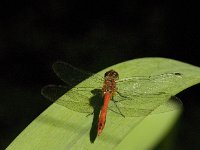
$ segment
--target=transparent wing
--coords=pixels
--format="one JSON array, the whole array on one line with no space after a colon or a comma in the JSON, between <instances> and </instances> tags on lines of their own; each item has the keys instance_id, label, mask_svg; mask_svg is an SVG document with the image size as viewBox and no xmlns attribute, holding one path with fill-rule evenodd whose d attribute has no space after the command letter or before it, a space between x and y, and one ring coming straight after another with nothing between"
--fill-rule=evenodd
<instances>
[{"instance_id":1,"label":"transparent wing","mask_svg":"<svg viewBox=\"0 0 200 150\"><path fill-rule=\"evenodd\" d=\"M118 90L121 94L122 96L127 97L153 97L158 96L163 94L166 96L167 92L168 94L170 90L173 86L177 86L177 83L181 81L182 77L182 74L178 73L165 73L163 74L151 76L140 76L127 78L120 80L117 82Z\"/></svg>"},{"instance_id":2,"label":"transparent wing","mask_svg":"<svg viewBox=\"0 0 200 150\"><path fill-rule=\"evenodd\" d=\"M160 96L159 96L155 98L146 99L142 99L142 101L137 100L135 101L128 101L128 100L121 102L122 101L116 102L111 101L109 105L109 110L110 110L119 116L122 114L123 115L126 117L138 117L150 115L154 114L158 114L167 112L179 109L181 106L182 108L182 104L181 100L174 96L169 97L165 97L163 100L164 97Z\"/></svg>"},{"instance_id":3,"label":"transparent wing","mask_svg":"<svg viewBox=\"0 0 200 150\"><path fill-rule=\"evenodd\" d=\"M43 87L41 91L41 93L44 97L53 102L54 102L60 97L66 93L69 89L68 90L67 86L59 85L48 85L44 87Z\"/></svg>"},{"instance_id":4,"label":"transparent wing","mask_svg":"<svg viewBox=\"0 0 200 150\"><path fill-rule=\"evenodd\" d=\"M113 99L114 99L115 103L111 103L110 106L114 111L119 111L120 110L123 115L128 116L145 116L152 113L154 110L166 102L171 98L172 94L170 93L170 89L174 87L172 86L177 86L177 83L182 79L182 75L179 73L164 73L166 74L162 74L153 76L145 77L146 76L128 78L118 82L118 94L115 95ZM117 105L116 108L112 106ZM160 113L159 111L156 113Z\"/></svg>"},{"instance_id":5,"label":"transparent wing","mask_svg":"<svg viewBox=\"0 0 200 150\"><path fill-rule=\"evenodd\" d=\"M91 99L91 97L82 93L78 93L77 91L75 92L72 90L69 91L56 101L56 103L65 107L71 110L76 111L82 113L91 113L93 112L93 108L90 101Z\"/></svg>"},{"instance_id":6,"label":"transparent wing","mask_svg":"<svg viewBox=\"0 0 200 150\"><path fill-rule=\"evenodd\" d=\"M76 85L85 79L87 79L89 76L90 78L91 83L96 82L102 82L102 78L97 76L96 74L94 78L94 74L81 70L65 62L57 62L55 63L54 63L52 67L57 76L63 81L67 84L73 87L74 86Z\"/></svg>"},{"instance_id":7,"label":"transparent wing","mask_svg":"<svg viewBox=\"0 0 200 150\"><path fill-rule=\"evenodd\" d=\"M83 113L92 113L93 111L93 107L91 103L91 100L93 95L90 91L77 88L72 89L65 94L68 89L66 86L58 85L48 85L44 87L41 92L43 96L51 101L56 103L67 108L72 110L75 111Z\"/></svg>"},{"instance_id":8,"label":"transparent wing","mask_svg":"<svg viewBox=\"0 0 200 150\"><path fill-rule=\"evenodd\" d=\"M80 112L85 113L91 112L92 108L90 104L90 100L92 97L92 93L90 92L100 86L103 82L103 78L98 76L99 75L94 75L91 73L86 72L75 67L67 63L63 62L55 62L52 67L57 76L63 81L67 84L67 86L55 85L48 85L43 88L41 92L44 97L45 97L51 101L70 109L76 111ZM74 86L78 84L83 80L90 77L90 79L85 81L79 86L74 88ZM68 92L67 93L67 94L64 93ZM68 90L71 89L70 91Z\"/></svg>"}]
</instances>

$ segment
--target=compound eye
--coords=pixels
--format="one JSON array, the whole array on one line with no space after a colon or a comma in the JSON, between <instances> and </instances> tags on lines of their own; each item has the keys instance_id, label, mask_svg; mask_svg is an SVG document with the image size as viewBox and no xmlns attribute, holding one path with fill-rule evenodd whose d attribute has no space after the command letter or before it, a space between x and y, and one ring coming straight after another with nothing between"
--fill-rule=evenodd
<instances>
[{"instance_id":1,"label":"compound eye","mask_svg":"<svg viewBox=\"0 0 200 150\"><path fill-rule=\"evenodd\" d=\"M107 77L109 73L109 71L105 73L104 76L105 77Z\"/></svg>"},{"instance_id":2,"label":"compound eye","mask_svg":"<svg viewBox=\"0 0 200 150\"><path fill-rule=\"evenodd\" d=\"M118 74L119 73L115 72L113 74L115 78L118 78Z\"/></svg>"}]
</instances>

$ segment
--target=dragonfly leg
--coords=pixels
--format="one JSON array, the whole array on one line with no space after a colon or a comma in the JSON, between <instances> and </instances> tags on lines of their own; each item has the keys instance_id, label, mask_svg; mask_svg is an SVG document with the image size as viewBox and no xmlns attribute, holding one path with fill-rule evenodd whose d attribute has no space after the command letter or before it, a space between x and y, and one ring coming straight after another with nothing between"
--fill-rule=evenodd
<instances>
[{"instance_id":1,"label":"dragonfly leg","mask_svg":"<svg viewBox=\"0 0 200 150\"><path fill-rule=\"evenodd\" d=\"M116 103L119 101L116 101L112 98L111 100L113 101L120 115L125 118L125 114L124 116L123 114L120 110Z\"/></svg>"},{"instance_id":2,"label":"dragonfly leg","mask_svg":"<svg viewBox=\"0 0 200 150\"><path fill-rule=\"evenodd\" d=\"M87 114L86 117L90 117L89 116L94 114L94 112Z\"/></svg>"},{"instance_id":3,"label":"dragonfly leg","mask_svg":"<svg viewBox=\"0 0 200 150\"><path fill-rule=\"evenodd\" d=\"M128 98L128 97L124 95L117 91L117 94L120 94L118 95L124 98Z\"/></svg>"},{"instance_id":4,"label":"dragonfly leg","mask_svg":"<svg viewBox=\"0 0 200 150\"><path fill-rule=\"evenodd\" d=\"M117 100L119 101L112 99L111 98L112 101L118 103L116 102L126 101L124 100L129 100L129 97L126 96L117 91L117 94L120 94L118 95L124 98L123 100Z\"/></svg>"}]
</instances>

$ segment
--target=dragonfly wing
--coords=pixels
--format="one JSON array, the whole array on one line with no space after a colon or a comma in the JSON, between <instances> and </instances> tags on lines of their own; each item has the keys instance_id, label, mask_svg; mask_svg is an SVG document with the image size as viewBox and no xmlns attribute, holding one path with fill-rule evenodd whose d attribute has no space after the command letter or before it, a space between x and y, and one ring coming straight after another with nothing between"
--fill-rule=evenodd
<instances>
[{"instance_id":1,"label":"dragonfly wing","mask_svg":"<svg viewBox=\"0 0 200 150\"><path fill-rule=\"evenodd\" d=\"M92 107L90 104L90 96L86 96L86 94L91 95L92 97L92 93L89 92L80 88L81 89L77 88L71 89L69 92L68 89L66 86L58 85L48 85L44 87L41 92L43 96L51 101L56 103L67 108L72 110L75 111L83 113L92 113L93 111Z\"/></svg>"},{"instance_id":2,"label":"dragonfly wing","mask_svg":"<svg viewBox=\"0 0 200 150\"><path fill-rule=\"evenodd\" d=\"M129 117L136 117L147 116L147 115L163 113L175 110L179 108L182 106L182 102L177 97L173 96L174 97L169 97L168 100L164 99L161 97L144 99L143 98L141 103L139 100L134 101L130 100L115 102L111 102L109 106L109 109L117 114L123 114L124 116ZM155 102L156 100L156 104ZM119 116L121 115L117 115Z\"/></svg>"},{"instance_id":3,"label":"dragonfly wing","mask_svg":"<svg viewBox=\"0 0 200 150\"><path fill-rule=\"evenodd\" d=\"M92 108L90 100L92 99L92 94L93 93L88 93L84 91L83 92L81 91L76 91L78 90L73 91L73 89L69 91L57 100L56 103L65 107L71 110L76 111L82 113L92 113L93 111L93 106ZM90 97L88 94L89 94L91 95ZM85 95L87 94L87 96Z\"/></svg>"},{"instance_id":4,"label":"dragonfly wing","mask_svg":"<svg viewBox=\"0 0 200 150\"><path fill-rule=\"evenodd\" d=\"M176 77L174 78L178 77L178 78L182 77L182 74L177 72L169 72L165 73L156 75L142 76L133 76L121 79L116 82L122 83L127 81L130 82L145 81L153 80L157 79L161 80L159 79L167 79L172 78Z\"/></svg>"},{"instance_id":5,"label":"dragonfly wing","mask_svg":"<svg viewBox=\"0 0 200 150\"><path fill-rule=\"evenodd\" d=\"M128 116L135 116L133 117L145 116L149 114L154 110L165 102L170 98L170 95L163 94L152 97L121 97L120 95L116 95L114 98L114 102L113 102L110 104L113 110L114 108L115 112L118 108L120 110L123 115ZM117 106L113 106L115 105L112 103L116 103Z\"/></svg>"},{"instance_id":6,"label":"dragonfly wing","mask_svg":"<svg viewBox=\"0 0 200 150\"><path fill-rule=\"evenodd\" d=\"M153 76L136 77L128 78L128 80L122 80L125 82L121 82L121 81L117 83L118 87L118 91L120 92L122 96L127 97L154 97L160 95L169 95L171 94L166 94L170 92L170 90L173 86L177 86L177 83L182 80L182 75L179 73L164 73L166 74L162 74Z\"/></svg>"},{"instance_id":7,"label":"dragonfly wing","mask_svg":"<svg viewBox=\"0 0 200 150\"><path fill-rule=\"evenodd\" d=\"M66 86L58 85L48 85L44 87L43 87L41 91L41 93L44 97L53 102L55 101L69 90Z\"/></svg>"},{"instance_id":8,"label":"dragonfly wing","mask_svg":"<svg viewBox=\"0 0 200 150\"><path fill-rule=\"evenodd\" d=\"M94 79L94 74L90 73L87 72L79 69L65 62L57 62L55 63L54 63L52 67L57 76L62 80L69 85L73 86L72 87L76 85L85 79L88 79L86 78L91 77L90 81L91 80L95 80L95 82L102 82L101 80L99 81L99 79L96 75ZM92 84L92 81L91 82Z\"/></svg>"},{"instance_id":9,"label":"dragonfly wing","mask_svg":"<svg viewBox=\"0 0 200 150\"><path fill-rule=\"evenodd\" d=\"M177 84L182 78L180 73L166 73L160 75L143 77L129 78L128 82L118 82L118 89L119 93L114 96L114 99L122 114L126 116L145 116L152 113L154 110L160 106L165 103L171 98L172 94L171 95L170 90L173 86L177 86ZM112 108L113 109L117 110L113 105ZM164 112L167 110L163 109L162 111Z\"/></svg>"},{"instance_id":10,"label":"dragonfly wing","mask_svg":"<svg viewBox=\"0 0 200 150\"><path fill-rule=\"evenodd\" d=\"M171 96L169 100L162 105L157 108L156 110L151 113L152 114L164 113L167 112L179 109L182 107L183 107L183 103L182 102L179 98L175 96Z\"/></svg>"}]
</instances>

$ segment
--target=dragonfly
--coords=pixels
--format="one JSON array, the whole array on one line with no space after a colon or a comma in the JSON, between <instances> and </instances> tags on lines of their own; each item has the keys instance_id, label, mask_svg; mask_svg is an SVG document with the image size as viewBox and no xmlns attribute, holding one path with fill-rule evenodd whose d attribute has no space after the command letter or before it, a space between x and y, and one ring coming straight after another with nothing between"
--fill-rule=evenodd
<instances>
[{"instance_id":1,"label":"dragonfly","mask_svg":"<svg viewBox=\"0 0 200 150\"><path fill-rule=\"evenodd\" d=\"M107 112L109 110L114 113L118 116L127 117L135 117L146 116L150 114L157 108L169 99L173 95L166 91L177 84L175 83L180 81L182 77L182 74L178 72L168 72L156 75L144 76L133 76L121 79L119 79L119 73L112 69L107 71L102 78L99 74L92 74L77 68L68 63L64 62L55 62L52 67L57 76L69 86L57 85L49 85L45 86L42 90L42 95L48 99L58 104L74 111L91 114L94 113L94 107L91 106L91 102L89 100L94 94L95 89L101 93L99 97L99 103L95 103L100 106L100 115L99 113L97 132L99 136L104 129L106 120ZM156 113L161 113L174 108L169 108L168 110L162 110ZM79 84L80 82L89 77L89 79ZM67 90L70 90L65 94Z\"/></svg>"}]
</instances>

